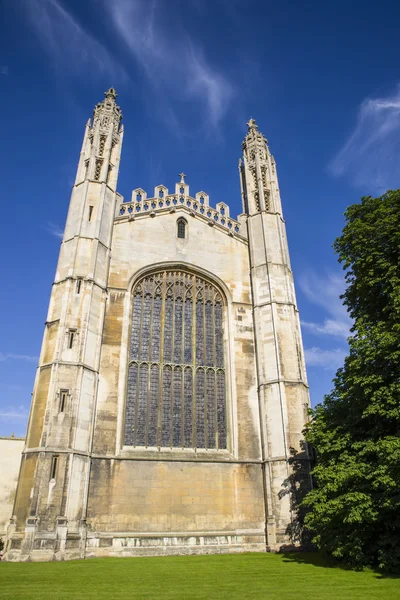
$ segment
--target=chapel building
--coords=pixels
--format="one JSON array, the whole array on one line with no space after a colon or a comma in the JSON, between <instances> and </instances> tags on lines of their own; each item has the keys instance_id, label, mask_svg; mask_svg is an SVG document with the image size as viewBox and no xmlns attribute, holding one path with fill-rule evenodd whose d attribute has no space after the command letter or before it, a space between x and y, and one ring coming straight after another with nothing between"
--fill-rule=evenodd
<instances>
[{"instance_id":1,"label":"chapel building","mask_svg":"<svg viewBox=\"0 0 400 600\"><path fill-rule=\"evenodd\" d=\"M224 201L212 208L206 191L191 194L184 173L172 191L158 184L151 195L139 187L127 203L116 190L124 130L113 87L95 107L93 119L87 123L51 296L12 517L8 527L5 560L58 560L102 556L121 556L275 550L291 542L289 533L293 517L289 491L291 453L308 463L301 439L309 405L303 347L275 163L266 140L253 119L249 121L239 168L243 213L235 220Z\"/></svg>"}]
</instances>

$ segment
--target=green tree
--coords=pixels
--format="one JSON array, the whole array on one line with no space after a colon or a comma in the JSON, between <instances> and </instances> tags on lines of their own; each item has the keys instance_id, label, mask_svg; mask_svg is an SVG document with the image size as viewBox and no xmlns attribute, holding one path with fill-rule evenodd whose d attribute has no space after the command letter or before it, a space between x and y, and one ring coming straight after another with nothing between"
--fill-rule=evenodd
<instances>
[{"instance_id":1,"label":"green tree","mask_svg":"<svg viewBox=\"0 0 400 600\"><path fill-rule=\"evenodd\" d=\"M312 412L312 419L306 429L306 440L315 448L317 461L313 474L316 485L302 503L309 510L305 522L319 548L355 567L375 566L392 571L400 570L400 190L388 192L379 198L363 197L361 203L350 206L345 213L346 223L341 236L334 242L334 248L346 272L347 289L342 298L354 322L349 343L349 354L335 376L333 390Z\"/></svg>"}]
</instances>

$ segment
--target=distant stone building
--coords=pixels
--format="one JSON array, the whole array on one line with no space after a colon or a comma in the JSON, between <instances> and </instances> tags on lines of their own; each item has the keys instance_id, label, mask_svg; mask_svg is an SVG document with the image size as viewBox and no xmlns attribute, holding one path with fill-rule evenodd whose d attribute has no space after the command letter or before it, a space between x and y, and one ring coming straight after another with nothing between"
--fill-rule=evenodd
<instances>
[{"instance_id":1,"label":"distant stone building","mask_svg":"<svg viewBox=\"0 0 400 600\"><path fill-rule=\"evenodd\" d=\"M25 439L15 437L14 434L9 437L0 437L0 539L4 540L8 524L13 513L13 506L15 498L15 494L21 462L21 456L25 443Z\"/></svg>"},{"instance_id":2,"label":"distant stone building","mask_svg":"<svg viewBox=\"0 0 400 600\"><path fill-rule=\"evenodd\" d=\"M128 203L116 192L123 133L115 89L109 89L94 111L93 120L87 123L49 307L13 515L8 529L7 560L44 560L107 556L256 551L275 550L287 542L292 510L286 488L290 469L288 461L292 447L305 460L300 448L309 399L299 321L274 157L253 119L249 121L239 168L243 213L233 220L224 201L212 208L204 191L191 195L183 172L173 192L158 184L151 195L138 187Z\"/></svg>"}]
</instances>

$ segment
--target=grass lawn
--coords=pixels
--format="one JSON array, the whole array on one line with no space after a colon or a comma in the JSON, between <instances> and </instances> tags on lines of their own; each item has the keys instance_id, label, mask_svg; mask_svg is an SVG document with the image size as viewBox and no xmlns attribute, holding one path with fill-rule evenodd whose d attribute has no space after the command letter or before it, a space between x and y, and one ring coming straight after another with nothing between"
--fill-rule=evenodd
<instances>
[{"instance_id":1,"label":"grass lawn","mask_svg":"<svg viewBox=\"0 0 400 600\"><path fill-rule=\"evenodd\" d=\"M328 566L315 554L295 554L279 555L259 553L253 554L168 557L90 559L83 561L40 563L0 563L0 599L5 600L72 600L81 598L87 600L225 600L251 599L265 600L358 600L388 600L400 598L400 576L386 577L372 571L356 572Z\"/></svg>"}]
</instances>

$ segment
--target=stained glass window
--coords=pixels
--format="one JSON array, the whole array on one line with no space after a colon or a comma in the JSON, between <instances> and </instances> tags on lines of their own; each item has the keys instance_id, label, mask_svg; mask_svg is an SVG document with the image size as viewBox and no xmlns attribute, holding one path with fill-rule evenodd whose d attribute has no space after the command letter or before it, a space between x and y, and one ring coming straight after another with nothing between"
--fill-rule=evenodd
<instances>
[{"instance_id":1,"label":"stained glass window","mask_svg":"<svg viewBox=\"0 0 400 600\"><path fill-rule=\"evenodd\" d=\"M224 302L222 294L216 286L198 275L179 270L171 271L166 270L143 276L136 284L133 291L133 307L126 407L125 436L125 445L140 447L151 447L223 449L227 448L226 401L226 376L224 362Z\"/></svg>"}]
</instances>

